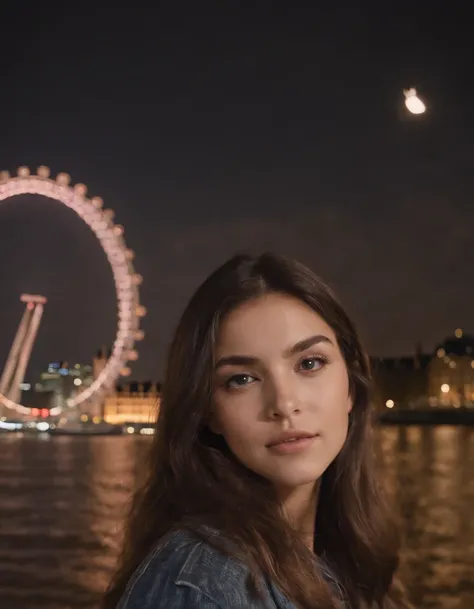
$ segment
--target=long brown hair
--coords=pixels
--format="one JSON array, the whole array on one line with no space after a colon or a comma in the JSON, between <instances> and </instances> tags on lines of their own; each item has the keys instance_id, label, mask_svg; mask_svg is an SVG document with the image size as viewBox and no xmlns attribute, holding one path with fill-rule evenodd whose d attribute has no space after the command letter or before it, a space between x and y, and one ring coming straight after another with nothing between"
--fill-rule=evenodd
<instances>
[{"instance_id":1,"label":"long brown hair","mask_svg":"<svg viewBox=\"0 0 474 609\"><path fill-rule=\"evenodd\" d=\"M196 292L182 316L170 348L155 436L151 450L147 481L134 498L119 568L104 599L103 609L114 609L133 572L162 536L173 529L189 529L202 536L202 524L223 533L209 542L215 545L225 538L232 544L217 546L223 551L246 563L250 570L249 586L252 593L258 594L261 574L269 578L300 609L340 607L333 590L315 570L310 552L284 519L270 483L241 465L220 438L211 433L207 424L210 412L214 346L220 321L239 305L269 292L287 294L305 303L326 321L334 331L348 371L353 407L350 416L348 436L342 451L321 477L315 527L315 552L331 567L352 609L385 609L404 606L395 597L393 581L398 562L398 537L377 482L372 450L369 363L354 325L329 288L305 266L297 262L268 253L259 256L241 255L232 258L211 275Z\"/></svg>"}]
</instances>

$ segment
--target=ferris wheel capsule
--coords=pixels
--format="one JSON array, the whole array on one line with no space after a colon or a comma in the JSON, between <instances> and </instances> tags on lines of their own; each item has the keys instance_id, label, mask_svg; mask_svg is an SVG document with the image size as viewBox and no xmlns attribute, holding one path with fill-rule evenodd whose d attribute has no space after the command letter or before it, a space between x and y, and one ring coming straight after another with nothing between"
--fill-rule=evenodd
<instances>
[{"instance_id":1,"label":"ferris wheel capsule","mask_svg":"<svg viewBox=\"0 0 474 609\"><path fill-rule=\"evenodd\" d=\"M85 184L79 183L74 186L74 190L77 195L85 197L84 196L86 195L87 191L87 187Z\"/></svg>"},{"instance_id":2,"label":"ferris wheel capsule","mask_svg":"<svg viewBox=\"0 0 474 609\"><path fill-rule=\"evenodd\" d=\"M17 173L18 176L24 178L29 176L30 174L30 169L26 166L22 166L18 168Z\"/></svg>"},{"instance_id":3,"label":"ferris wheel capsule","mask_svg":"<svg viewBox=\"0 0 474 609\"><path fill-rule=\"evenodd\" d=\"M2 183L8 181L10 178L10 174L9 172L4 170L0 172L0 183Z\"/></svg>"},{"instance_id":4,"label":"ferris wheel capsule","mask_svg":"<svg viewBox=\"0 0 474 609\"><path fill-rule=\"evenodd\" d=\"M38 167L37 172L38 177L45 179L49 178L50 176L50 171L49 167L43 165Z\"/></svg>"},{"instance_id":5,"label":"ferris wheel capsule","mask_svg":"<svg viewBox=\"0 0 474 609\"><path fill-rule=\"evenodd\" d=\"M91 201L92 205L97 209L101 209L103 206L103 199L100 197L96 196L91 199Z\"/></svg>"},{"instance_id":6,"label":"ferris wheel capsule","mask_svg":"<svg viewBox=\"0 0 474 609\"><path fill-rule=\"evenodd\" d=\"M142 305L138 305L136 308L136 313L137 317L145 317L147 313L147 311L146 307Z\"/></svg>"},{"instance_id":7,"label":"ferris wheel capsule","mask_svg":"<svg viewBox=\"0 0 474 609\"><path fill-rule=\"evenodd\" d=\"M59 173L56 179L56 182L61 186L68 186L70 182L71 179L69 174L65 173Z\"/></svg>"}]
</instances>

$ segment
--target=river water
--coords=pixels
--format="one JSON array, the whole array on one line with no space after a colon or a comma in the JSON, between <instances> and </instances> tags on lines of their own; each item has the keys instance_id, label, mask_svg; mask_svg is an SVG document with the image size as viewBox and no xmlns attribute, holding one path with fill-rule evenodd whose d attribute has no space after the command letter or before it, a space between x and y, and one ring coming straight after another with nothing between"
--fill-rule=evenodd
<instances>
[{"instance_id":1,"label":"river water","mask_svg":"<svg viewBox=\"0 0 474 609\"><path fill-rule=\"evenodd\" d=\"M122 521L140 464L150 442L146 437L107 437L77 438L4 434L0 438L0 609L97 609L100 596L110 577L117 555ZM402 559L401 574L416 609L474 609L474 428L440 426L431 428L405 427L387 427L379 430L380 446L387 459L387 483L403 518L405 539Z\"/></svg>"}]
</instances>

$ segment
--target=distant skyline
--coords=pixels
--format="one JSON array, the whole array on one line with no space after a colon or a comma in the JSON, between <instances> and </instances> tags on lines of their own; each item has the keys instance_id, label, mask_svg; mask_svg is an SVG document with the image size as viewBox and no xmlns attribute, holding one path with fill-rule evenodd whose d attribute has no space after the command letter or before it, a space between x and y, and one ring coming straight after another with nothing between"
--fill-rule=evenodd
<instances>
[{"instance_id":1,"label":"distant skyline","mask_svg":"<svg viewBox=\"0 0 474 609\"><path fill-rule=\"evenodd\" d=\"M379 360L389 362L396 360L404 360L411 359L414 361L420 354L425 358L431 358L436 356L442 346L451 340L454 345L456 340L463 336L472 342L472 335L466 333L461 329L457 328L454 332L437 341L435 348L423 348L422 343L414 343L412 352L395 355L389 355L381 356L376 353L369 353L369 356L375 360ZM72 369L77 365L86 366L92 366L92 362L94 357L98 356L99 352L104 352L103 348L94 351L89 360L85 361L71 360L56 358L51 358L44 362L43 368L39 370L36 377L25 377L24 383L30 384L33 389L33 384L39 381L41 373L47 372L50 365L59 362L65 365L67 364L67 368ZM132 375L128 377L121 377L117 380L117 384L148 382L162 382L162 377L148 378L137 378ZM458 355L467 355L471 351L463 352ZM459 330L463 333L459 337ZM36 374L35 370L32 374Z\"/></svg>"},{"instance_id":2,"label":"distant skyline","mask_svg":"<svg viewBox=\"0 0 474 609\"><path fill-rule=\"evenodd\" d=\"M64 170L115 210L117 222L124 225L127 243L136 253L136 268L144 277L142 301L149 311L142 324L147 338L137 346L141 358L132 366L133 379L162 379L165 353L180 314L195 288L217 266L236 251L269 249L301 259L323 277L336 291L358 325L371 355L410 355L420 340L427 352L458 327L474 333L473 229L474 221L472 156L474 84L469 77L474 48L468 16L415 5L366 3L357 6L348 0L324 11L301 4L273 10L222 7L222 14L207 15L195 2L157 8L152 18L134 6L113 13L94 5L94 12L61 5L58 14L8 7L9 30L0 44L5 66L0 107L3 117L0 168L14 172L19 165L49 165L54 175ZM115 299L107 261L89 228L58 203L31 196L0 203L0 367L6 357L22 313L21 292L41 292L49 299L27 377L33 379L51 358L87 363L99 346L112 343L115 325ZM414 86L425 97L429 111L417 120L405 113L403 89ZM57 27L59 16L68 27Z\"/></svg>"}]
</instances>

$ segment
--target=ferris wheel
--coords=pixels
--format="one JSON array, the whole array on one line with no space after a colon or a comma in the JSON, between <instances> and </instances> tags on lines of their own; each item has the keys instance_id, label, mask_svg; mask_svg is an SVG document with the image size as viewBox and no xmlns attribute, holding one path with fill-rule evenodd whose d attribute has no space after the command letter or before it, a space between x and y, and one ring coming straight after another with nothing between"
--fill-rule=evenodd
<instances>
[{"instance_id":1,"label":"ferris wheel","mask_svg":"<svg viewBox=\"0 0 474 609\"><path fill-rule=\"evenodd\" d=\"M16 176L11 176L7 171L0 172L0 202L18 195L35 194L51 198L71 209L91 228L98 240L110 264L114 280L118 312L116 334L109 358L104 368L88 387L67 400L68 407L73 408L86 401L104 396L113 391L116 380L121 376L127 376L131 373L127 363L138 359L138 353L134 347L135 342L144 339L144 333L139 327L140 318L146 316L146 308L139 302L139 287L142 282L142 276L135 272L133 264L134 252L126 247L123 226L113 223L114 213L111 209L103 209L103 200L99 197L86 198L87 189L84 184L70 185L70 175L61 172L55 179L50 179L50 171L48 167L42 166L37 169L36 175L32 175L28 167L19 167ZM30 409L0 391L0 404L23 414L30 414ZM24 360L28 360L31 344L23 354L23 368L26 368ZM61 412L61 407L57 406L50 411L53 417ZM32 308L36 303L28 301L28 306ZM40 301L37 307L42 307L44 302ZM19 327L15 341L17 341L20 331Z\"/></svg>"}]
</instances>

